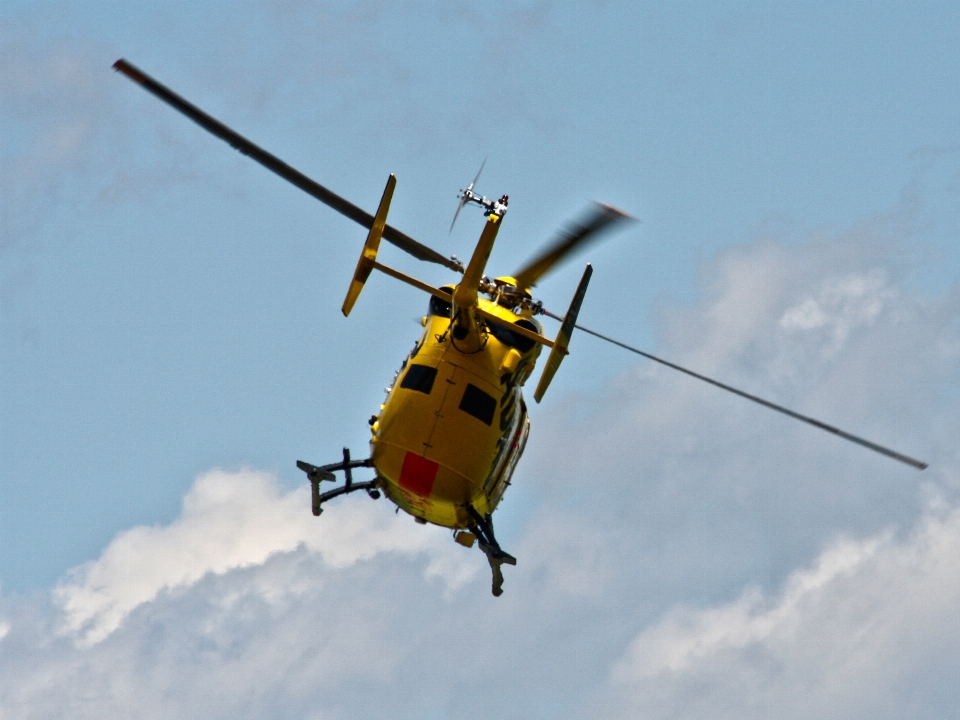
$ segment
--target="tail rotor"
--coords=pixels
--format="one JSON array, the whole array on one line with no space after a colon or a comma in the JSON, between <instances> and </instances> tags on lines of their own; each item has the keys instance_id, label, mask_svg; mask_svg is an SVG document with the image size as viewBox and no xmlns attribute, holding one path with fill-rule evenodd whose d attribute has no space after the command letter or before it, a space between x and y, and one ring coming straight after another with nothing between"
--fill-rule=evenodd
<instances>
[{"instance_id":1,"label":"tail rotor","mask_svg":"<svg viewBox=\"0 0 960 720\"><path fill-rule=\"evenodd\" d=\"M484 168L487 158L485 158L473 181L469 185L466 189L461 189L461 193L459 197L460 201L451 224L450 230L451 234L459 214L462 209L474 196L473 189L481 174Z\"/></svg>"}]
</instances>

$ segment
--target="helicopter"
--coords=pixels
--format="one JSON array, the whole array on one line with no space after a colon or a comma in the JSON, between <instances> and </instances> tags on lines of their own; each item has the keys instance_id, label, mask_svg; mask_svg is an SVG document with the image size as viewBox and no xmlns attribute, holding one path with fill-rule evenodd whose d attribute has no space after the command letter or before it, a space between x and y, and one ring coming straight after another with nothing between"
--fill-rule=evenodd
<instances>
[{"instance_id":1,"label":"helicopter","mask_svg":"<svg viewBox=\"0 0 960 720\"><path fill-rule=\"evenodd\" d=\"M532 398L540 403L566 355L575 329L921 470L927 467L925 463L683 367L576 323L593 271L588 263L565 314L550 313L529 291L560 262L632 219L626 212L603 203L593 203L580 221L572 224L512 276L487 277L486 264L508 210L509 197L504 194L494 201L473 191L484 167L461 193L451 228L466 205L477 205L486 219L470 260L464 265L456 256L446 257L386 223L397 179L390 174L376 212L372 215L296 170L182 98L122 58L113 67L217 137L369 231L341 309L348 317L374 270L429 294L427 314L422 318L423 331L398 370L377 413L370 418L370 457L356 461L345 447L341 461L319 466L296 461L311 483L312 513L319 517L326 501L361 490L376 500L383 495L418 522L450 528L454 540L465 547L480 546L491 567L493 596L503 594L502 564L516 565L516 558L502 549L494 533L493 514L510 484L529 437L531 422L522 389L533 373L543 347L550 350ZM457 283L435 287L377 261L382 239L420 260L439 264L461 275ZM542 315L562 323L552 340L537 318ZM372 480L355 481L352 472L365 467L375 472ZM321 482L337 482L336 472L344 472L344 484L321 493Z\"/></svg>"}]
</instances>

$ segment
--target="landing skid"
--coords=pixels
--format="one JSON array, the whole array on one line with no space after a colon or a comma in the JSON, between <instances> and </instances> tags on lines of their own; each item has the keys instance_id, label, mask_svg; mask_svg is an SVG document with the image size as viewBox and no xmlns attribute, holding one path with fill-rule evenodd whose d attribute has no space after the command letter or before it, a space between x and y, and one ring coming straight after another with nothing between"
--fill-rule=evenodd
<instances>
[{"instance_id":1,"label":"landing skid","mask_svg":"<svg viewBox=\"0 0 960 720\"><path fill-rule=\"evenodd\" d=\"M352 469L364 467L373 467L372 459L352 460L349 449L343 448L343 461L318 467L302 461L297 461L297 467L305 472L311 484L312 494L312 511L315 516L319 516L323 511L322 504L332 498L358 491L366 491L371 498L378 499L381 495L377 479L363 482L353 482ZM476 537L481 550L486 555L492 571L492 592L495 597L502 594L503 577L501 567L504 564L516 566L516 559L501 548L495 536L491 514L482 515L471 505L467 503L466 510L473 522L470 530ZM343 471L345 476L344 485L322 493L320 491L320 483L326 481L336 482L336 471Z\"/></svg>"},{"instance_id":2,"label":"landing skid","mask_svg":"<svg viewBox=\"0 0 960 720\"><path fill-rule=\"evenodd\" d=\"M482 516L472 505L468 504L466 510L476 524L470 529L476 535L480 548L486 555L492 571L492 595L499 597L502 593L503 577L501 569L502 564L516 565L516 559L511 555L503 551L495 537L491 515Z\"/></svg>"},{"instance_id":3,"label":"landing skid","mask_svg":"<svg viewBox=\"0 0 960 720\"><path fill-rule=\"evenodd\" d=\"M360 461L351 460L349 449L343 448L343 462L318 467L302 461L297 461L297 467L306 473L312 488L312 511L315 516L319 516L322 511L322 504L328 500L338 496L361 490L366 491L371 498L378 499L381 494L378 488L378 479L364 482L354 482L352 476L352 469L362 467L373 467L372 459L368 459ZM335 471L343 471L345 475L345 484L339 487L323 493L319 491L320 481L336 481Z\"/></svg>"}]
</instances>

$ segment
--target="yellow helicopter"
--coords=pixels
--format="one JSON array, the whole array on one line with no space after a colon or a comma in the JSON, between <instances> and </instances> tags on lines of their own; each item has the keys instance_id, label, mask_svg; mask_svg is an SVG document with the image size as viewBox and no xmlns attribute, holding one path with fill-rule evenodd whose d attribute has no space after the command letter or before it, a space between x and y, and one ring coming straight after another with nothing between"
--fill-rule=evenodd
<instances>
[{"instance_id":1,"label":"yellow helicopter","mask_svg":"<svg viewBox=\"0 0 960 720\"><path fill-rule=\"evenodd\" d=\"M376 499L382 494L418 521L450 528L457 542L470 548L476 542L488 558L493 574L492 593L502 594L502 564L516 565L516 559L501 549L494 533L492 516L510 482L529 435L530 421L522 392L544 346L551 349L533 396L539 404L563 360L575 328L677 370L922 470L927 464L699 374L576 324L592 272L588 263L567 312L561 317L548 311L530 295L530 289L559 262L630 217L624 211L596 202L584 217L512 276L489 279L483 271L509 206L506 194L493 201L473 191L480 174L462 191L453 222L467 203L480 206L486 219L477 244L466 267L454 257L447 258L388 225L386 220L397 179L391 174L374 216L336 195L197 108L121 58L113 67L229 144L349 218L370 229L341 310L348 316L374 269L430 294L423 332L397 374L378 413L371 418L371 456L354 461L346 447L340 462L319 466L297 461L311 483L313 514L319 516L324 502L343 494L363 490ZM463 275L457 283L437 288L377 262L380 240L386 240L421 260L437 263ZM558 334L551 341L536 318L543 314L562 322ZM335 481L338 470L344 472L345 483L321 494L320 482ZM374 479L355 483L352 470L371 467Z\"/></svg>"}]
</instances>

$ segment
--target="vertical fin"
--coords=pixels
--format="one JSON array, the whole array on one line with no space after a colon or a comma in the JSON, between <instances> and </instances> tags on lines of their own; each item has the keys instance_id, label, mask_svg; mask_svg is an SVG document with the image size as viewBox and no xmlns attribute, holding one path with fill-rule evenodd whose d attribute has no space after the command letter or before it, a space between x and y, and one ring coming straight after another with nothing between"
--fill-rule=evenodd
<instances>
[{"instance_id":1,"label":"vertical fin","mask_svg":"<svg viewBox=\"0 0 960 720\"><path fill-rule=\"evenodd\" d=\"M381 201L368 235L342 308L343 315L348 316L361 292L366 281L372 271L385 225L396 182L396 177L392 173L388 179Z\"/></svg>"},{"instance_id":2,"label":"vertical fin","mask_svg":"<svg viewBox=\"0 0 960 720\"><path fill-rule=\"evenodd\" d=\"M539 403L548 388L564 357L568 352L567 348L592 274L592 266L587 264L570 306L564 318L559 332L555 340L534 395L534 399Z\"/></svg>"}]
</instances>

